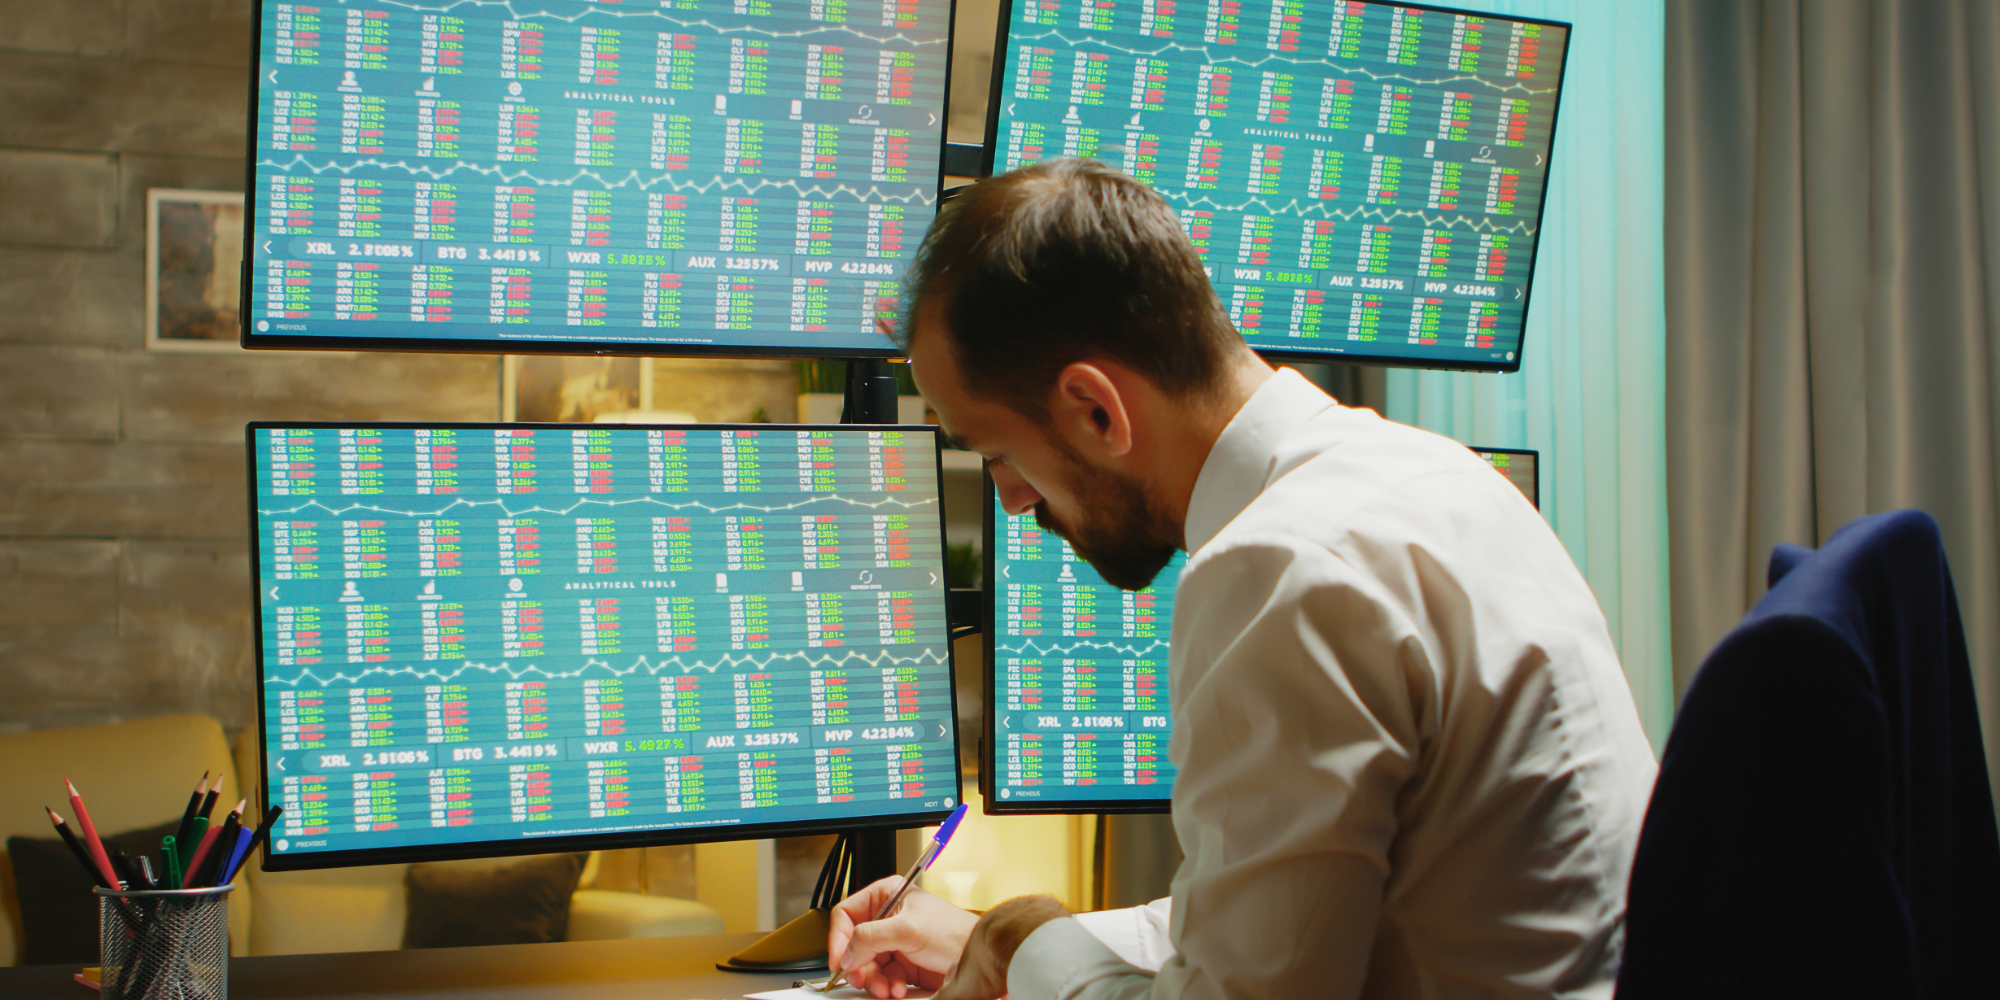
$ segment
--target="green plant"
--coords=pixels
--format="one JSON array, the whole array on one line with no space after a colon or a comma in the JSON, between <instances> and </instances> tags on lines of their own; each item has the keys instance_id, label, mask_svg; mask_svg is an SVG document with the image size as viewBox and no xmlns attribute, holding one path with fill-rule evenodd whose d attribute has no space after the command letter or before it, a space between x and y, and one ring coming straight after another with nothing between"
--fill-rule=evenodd
<instances>
[{"instance_id":1,"label":"green plant","mask_svg":"<svg viewBox=\"0 0 2000 1000\"><path fill-rule=\"evenodd\" d=\"M983 573L983 562L978 548L971 542L946 545L945 557L947 586L953 588L976 588L980 586Z\"/></svg>"},{"instance_id":2,"label":"green plant","mask_svg":"<svg viewBox=\"0 0 2000 1000\"><path fill-rule=\"evenodd\" d=\"M796 362L800 393L845 393L847 362L828 359L807 359Z\"/></svg>"},{"instance_id":3,"label":"green plant","mask_svg":"<svg viewBox=\"0 0 2000 1000\"><path fill-rule=\"evenodd\" d=\"M799 393L827 393L840 394L846 391L847 363L839 360L825 359L804 359L796 362ZM909 365L901 363L890 363L890 373L897 379L899 395L919 395Z\"/></svg>"}]
</instances>

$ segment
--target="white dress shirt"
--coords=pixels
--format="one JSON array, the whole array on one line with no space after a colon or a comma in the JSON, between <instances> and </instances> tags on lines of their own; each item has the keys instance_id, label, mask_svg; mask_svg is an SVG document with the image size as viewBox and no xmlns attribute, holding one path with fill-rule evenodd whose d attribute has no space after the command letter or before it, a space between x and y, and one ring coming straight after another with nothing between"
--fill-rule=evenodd
<instances>
[{"instance_id":1,"label":"white dress shirt","mask_svg":"<svg viewBox=\"0 0 2000 1000\"><path fill-rule=\"evenodd\" d=\"M1115 998L1330 998L1611 997L1621 949L1626 879L1656 767L1599 606L1554 533L1517 489L1461 444L1336 402L1294 372L1280 371L1235 415L1201 468L1185 526L1190 557L1176 592L1170 665L1174 825L1185 856L1167 901L1044 924L1016 952L1008 983L1013 1000L1111 1000Z\"/></svg>"}]
</instances>

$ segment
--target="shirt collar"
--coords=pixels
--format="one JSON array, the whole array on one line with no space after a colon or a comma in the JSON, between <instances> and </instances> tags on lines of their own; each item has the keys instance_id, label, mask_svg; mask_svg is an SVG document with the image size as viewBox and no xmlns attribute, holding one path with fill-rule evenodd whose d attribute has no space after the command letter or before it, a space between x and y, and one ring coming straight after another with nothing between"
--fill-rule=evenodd
<instances>
[{"instance_id":1,"label":"shirt collar","mask_svg":"<svg viewBox=\"0 0 2000 1000\"><path fill-rule=\"evenodd\" d=\"M1281 368L1254 393L1227 425L1207 456L1191 495L1185 526L1186 549L1191 555L1206 545L1268 486L1276 470L1279 444L1287 433L1335 404L1332 398L1293 369Z\"/></svg>"}]
</instances>

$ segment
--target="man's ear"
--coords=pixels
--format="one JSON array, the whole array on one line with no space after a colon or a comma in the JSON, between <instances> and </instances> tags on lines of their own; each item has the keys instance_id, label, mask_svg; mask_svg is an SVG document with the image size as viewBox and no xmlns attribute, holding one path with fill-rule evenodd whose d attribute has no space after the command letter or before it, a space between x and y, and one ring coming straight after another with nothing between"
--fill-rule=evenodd
<instances>
[{"instance_id":1,"label":"man's ear","mask_svg":"<svg viewBox=\"0 0 2000 1000\"><path fill-rule=\"evenodd\" d=\"M1130 453L1134 444L1131 413L1118 385L1106 370L1090 363L1076 362L1067 366L1058 374L1049 413L1057 434L1085 457L1105 459L1120 458Z\"/></svg>"}]
</instances>

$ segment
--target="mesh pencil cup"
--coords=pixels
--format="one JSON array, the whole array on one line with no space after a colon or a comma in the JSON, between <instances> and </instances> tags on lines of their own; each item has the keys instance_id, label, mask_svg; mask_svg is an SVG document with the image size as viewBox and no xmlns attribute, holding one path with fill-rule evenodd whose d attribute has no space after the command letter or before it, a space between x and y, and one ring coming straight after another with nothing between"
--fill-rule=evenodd
<instances>
[{"instance_id":1,"label":"mesh pencil cup","mask_svg":"<svg viewBox=\"0 0 2000 1000\"><path fill-rule=\"evenodd\" d=\"M96 889L100 904L101 987L104 1000L226 1000L229 953L228 896L234 884L209 888L153 891Z\"/></svg>"}]
</instances>

